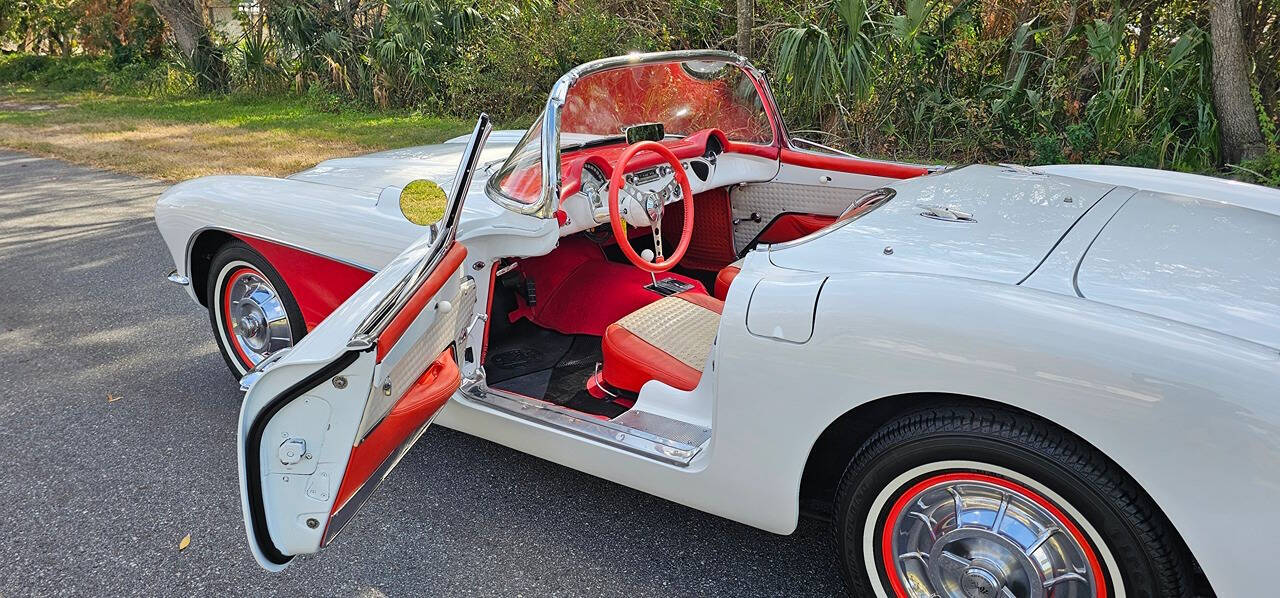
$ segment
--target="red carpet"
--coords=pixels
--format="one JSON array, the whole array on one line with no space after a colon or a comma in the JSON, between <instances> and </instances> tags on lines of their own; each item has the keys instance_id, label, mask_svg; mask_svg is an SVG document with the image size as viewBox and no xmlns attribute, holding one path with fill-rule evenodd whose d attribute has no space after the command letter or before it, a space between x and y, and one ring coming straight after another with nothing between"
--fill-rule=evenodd
<instances>
[{"instance_id":1,"label":"red carpet","mask_svg":"<svg viewBox=\"0 0 1280 598\"><path fill-rule=\"evenodd\" d=\"M522 297L518 297L519 307L510 314L511 322L527 316L534 324L566 334L585 334L601 336L607 326L634 311L660 298L658 294L642 288L652 282L649 274L631 265L607 260L601 248L583 238L572 237L561 240L561 245L548 255L520 260L519 270L536 284L536 305L529 307ZM673 278L694 285L693 292L706 294L705 287L696 280L673 273L661 273L658 278Z\"/></svg>"}]
</instances>

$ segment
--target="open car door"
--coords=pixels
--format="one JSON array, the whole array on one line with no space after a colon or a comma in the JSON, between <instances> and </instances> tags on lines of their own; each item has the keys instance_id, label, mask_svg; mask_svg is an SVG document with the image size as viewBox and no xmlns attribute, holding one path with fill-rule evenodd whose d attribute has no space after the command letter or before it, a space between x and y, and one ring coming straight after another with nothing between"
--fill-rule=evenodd
<instances>
[{"instance_id":1,"label":"open car door","mask_svg":"<svg viewBox=\"0 0 1280 598\"><path fill-rule=\"evenodd\" d=\"M437 412L461 385L456 349L472 321L476 284L461 269L467 250L454 239L459 218L483 146L491 129L487 116L481 115L459 166L443 218L346 301L291 350L265 362L245 377L249 385L242 408L238 433L241 500L249 544L260 565L273 572L283 569L295 555L318 552L338 533L425 430Z\"/></svg>"}]
</instances>

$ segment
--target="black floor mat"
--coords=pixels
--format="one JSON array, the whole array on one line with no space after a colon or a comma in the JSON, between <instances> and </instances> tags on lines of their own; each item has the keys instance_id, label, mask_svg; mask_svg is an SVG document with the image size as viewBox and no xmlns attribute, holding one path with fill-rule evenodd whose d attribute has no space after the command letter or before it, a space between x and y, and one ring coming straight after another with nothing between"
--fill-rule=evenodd
<instances>
[{"instance_id":1,"label":"black floor mat","mask_svg":"<svg viewBox=\"0 0 1280 598\"><path fill-rule=\"evenodd\" d=\"M500 339L494 339L494 344L489 347L489 353L485 361L487 382L491 385L555 367L566 355L574 345L574 337L539 327L527 321L521 321L512 326L511 331Z\"/></svg>"},{"instance_id":2,"label":"black floor mat","mask_svg":"<svg viewBox=\"0 0 1280 598\"><path fill-rule=\"evenodd\" d=\"M610 401L601 400L591 396L584 388L576 393L566 402L562 406L578 411L596 415L602 415L611 419L620 415L629 409Z\"/></svg>"},{"instance_id":3,"label":"black floor mat","mask_svg":"<svg viewBox=\"0 0 1280 598\"><path fill-rule=\"evenodd\" d=\"M491 387L497 388L517 393L529 397L540 398L549 394L548 387L552 377L553 369L544 369L535 372L518 376L490 384Z\"/></svg>"},{"instance_id":4,"label":"black floor mat","mask_svg":"<svg viewBox=\"0 0 1280 598\"><path fill-rule=\"evenodd\" d=\"M485 366L489 385L530 397L555 403L579 411L612 418L626 411L624 407L592 397L586 390L586 384L602 357L601 338L588 335L564 335L523 321L516 324L508 337L490 348L490 355L486 360Z\"/></svg>"}]
</instances>

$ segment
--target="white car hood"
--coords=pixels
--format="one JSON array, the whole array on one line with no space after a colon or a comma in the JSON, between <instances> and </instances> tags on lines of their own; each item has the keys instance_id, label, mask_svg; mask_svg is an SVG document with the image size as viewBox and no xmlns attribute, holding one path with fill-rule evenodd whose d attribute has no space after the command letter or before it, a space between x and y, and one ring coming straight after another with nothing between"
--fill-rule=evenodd
<instances>
[{"instance_id":1,"label":"white car hood","mask_svg":"<svg viewBox=\"0 0 1280 598\"><path fill-rule=\"evenodd\" d=\"M399 188L414 180L421 179L430 180L449 190L462 153L466 147L467 137L462 137L440 144L411 147L352 157L327 160L307 170L291 175L286 178L350 189L377 193L389 187ZM504 130L503 135L490 138L482 152L481 163L485 164L504 159L513 149L515 142Z\"/></svg>"},{"instance_id":2,"label":"white car hood","mask_svg":"<svg viewBox=\"0 0 1280 598\"><path fill-rule=\"evenodd\" d=\"M1026 278L1077 220L1115 186L1060 176L1034 173L1020 168L977 165L894 183L895 197L861 218L814 238L771 248L770 259L778 267L828 273L862 271L914 272L958 276L1014 284ZM936 206L973 216L971 221L944 221L923 216Z\"/></svg>"}]
</instances>

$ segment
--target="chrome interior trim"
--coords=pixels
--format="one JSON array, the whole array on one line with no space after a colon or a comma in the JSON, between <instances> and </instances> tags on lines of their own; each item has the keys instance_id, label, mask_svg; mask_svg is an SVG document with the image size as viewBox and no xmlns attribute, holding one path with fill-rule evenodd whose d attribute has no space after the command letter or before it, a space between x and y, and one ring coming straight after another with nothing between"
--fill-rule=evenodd
<instances>
[{"instance_id":1,"label":"chrome interior trim","mask_svg":"<svg viewBox=\"0 0 1280 598\"><path fill-rule=\"evenodd\" d=\"M611 420L599 420L560 406L535 400L498 389L489 388L483 381L483 374L478 372L477 379L465 381L460 391L465 398L512 415L586 438L603 444L676 466L685 467L702 451L711 436L711 430L705 428L705 434L698 435L702 441L696 445L670 439Z\"/></svg>"},{"instance_id":2,"label":"chrome interior trim","mask_svg":"<svg viewBox=\"0 0 1280 598\"><path fill-rule=\"evenodd\" d=\"M889 186L869 191L853 201L845 212L870 205L866 211L853 217L846 218L842 215L835 223L812 233L794 240L770 244L761 244L756 248L771 251L784 249L802 244L830 233L843 227L859 219L893 199L896 195L896 191Z\"/></svg>"},{"instance_id":3,"label":"chrome interior trim","mask_svg":"<svg viewBox=\"0 0 1280 598\"><path fill-rule=\"evenodd\" d=\"M852 158L858 158L858 156L848 152L801 137L790 137L792 148L796 148L796 144L803 145L822 150L835 154Z\"/></svg>"}]
</instances>

